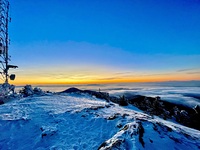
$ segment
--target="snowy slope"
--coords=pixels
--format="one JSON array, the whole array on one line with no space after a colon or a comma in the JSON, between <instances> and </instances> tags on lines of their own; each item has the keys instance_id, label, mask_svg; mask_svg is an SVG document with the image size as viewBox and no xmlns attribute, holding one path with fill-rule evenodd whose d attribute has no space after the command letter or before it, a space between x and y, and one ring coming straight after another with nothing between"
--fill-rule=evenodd
<instances>
[{"instance_id":1,"label":"snowy slope","mask_svg":"<svg viewBox=\"0 0 200 150\"><path fill-rule=\"evenodd\" d=\"M179 149L196 150L200 149L200 131L188 128L171 122L165 121L159 118L153 118L143 113L136 108L128 106L129 107L121 107L116 104L110 103L92 96L85 94L51 94L44 96L34 96L11 101L0 106L0 150L14 149L25 150L27 149L32 150L38 149L39 150L47 149L56 150L93 150L97 149L104 150L114 149L127 150L152 149L175 150Z\"/></svg>"}]
</instances>

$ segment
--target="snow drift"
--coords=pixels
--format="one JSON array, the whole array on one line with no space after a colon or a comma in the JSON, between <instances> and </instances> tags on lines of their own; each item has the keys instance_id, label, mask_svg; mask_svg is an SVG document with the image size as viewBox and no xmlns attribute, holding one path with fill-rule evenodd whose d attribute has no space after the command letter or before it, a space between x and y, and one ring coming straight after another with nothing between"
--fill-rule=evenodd
<instances>
[{"instance_id":1,"label":"snow drift","mask_svg":"<svg viewBox=\"0 0 200 150\"><path fill-rule=\"evenodd\" d=\"M38 94L34 94L29 96L16 99L0 106L0 150L14 149L25 150L25 149L36 150L49 149L54 150L58 149L69 150L91 150L95 149L104 150L124 149L128 150L151 149L170 149L178 150L191 149L198 150L200 147L200 131L183 126L173 122L164 120L160 118L147 115L133 106L122 107L117 104L98 98L87 93L42 93L42 95Z\"/></svg>"}]
</instances>

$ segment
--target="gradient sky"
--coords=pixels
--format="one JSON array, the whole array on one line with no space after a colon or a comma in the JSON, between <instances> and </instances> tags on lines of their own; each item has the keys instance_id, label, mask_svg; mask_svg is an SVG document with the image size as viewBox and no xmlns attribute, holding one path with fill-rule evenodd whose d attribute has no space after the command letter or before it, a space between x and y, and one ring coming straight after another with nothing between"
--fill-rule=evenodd
<instances>
[{"instance_id":1,"label":"gradient sky","mask_svg":"<svg viewBox=\"0 0 200 150\"><path fill-rule=\"evenodd\" d=\"M17 74L16 80L11 83L18 84L47 84L52 83L56 84L61 83L98 83L129 82L140 81L144 82L155 81L190 80L200 80L200 0L33 0L10 0L12 21L10 25L9 32L11 40L10 49L10 54L12 57L12 63L18 65L19 69L10 71Z\"/></svg>"}]
</instances>

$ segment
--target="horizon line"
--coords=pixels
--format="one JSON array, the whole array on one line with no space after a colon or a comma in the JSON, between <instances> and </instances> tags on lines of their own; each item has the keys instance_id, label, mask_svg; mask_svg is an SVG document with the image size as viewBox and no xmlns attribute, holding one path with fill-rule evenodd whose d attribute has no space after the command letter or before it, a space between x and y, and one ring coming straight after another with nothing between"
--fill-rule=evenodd
<instances>
[{"instance_id":1,"label":"horizon line","mask_svg":"<svg viewBox=\"0 0 200 150\"><path fill-rule=\"evenodd\" d=\"M114 84L127 84L131 83L129 84L133 83L131 84L136 83L160 83L175 82L180 82L178 83L185 82L200 82L200 80L170 80L166 81L141 81L125 82L106 82L102 83L98 82L94 83L21 83L17 84L11 83L17 86L32 85L42 86L47 85L51 86L52 84L52 86L55 85L61 85L59 86L64 85L99 85Z\"/></svg>"}]
</instances>

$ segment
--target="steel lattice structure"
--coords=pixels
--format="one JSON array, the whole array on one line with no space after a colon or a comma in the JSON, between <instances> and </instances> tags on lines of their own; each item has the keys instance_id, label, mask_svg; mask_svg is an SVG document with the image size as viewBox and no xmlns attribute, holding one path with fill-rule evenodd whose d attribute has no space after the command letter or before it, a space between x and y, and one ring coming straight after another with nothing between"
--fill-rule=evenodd
<instances>
[{"instance_id":1,"label":"steel lattice structure","mask_svg":"<svg viewBox=\"0 0 200 150\"><path fill-rule=\"evenodd\" d=\"M9 44L8 27L9 23L11 20L11 18L9 16L9 9L10 5L8 0L0 0L0 67L2 71L0 71L1 77L2 75L1 79L5 81L5 83L8 83L8 79L14 80L15 76L14 74L10 75L8 74L8 70L11 68L17 68L17 66L11 65L8 64L10 60L9 57L8 52Z\"/></svg>"}]
</instances>

